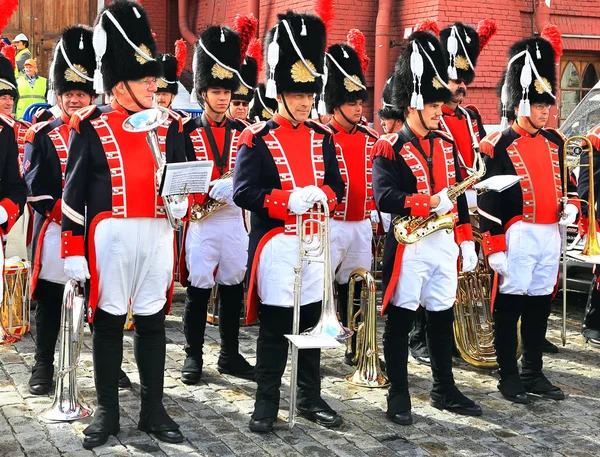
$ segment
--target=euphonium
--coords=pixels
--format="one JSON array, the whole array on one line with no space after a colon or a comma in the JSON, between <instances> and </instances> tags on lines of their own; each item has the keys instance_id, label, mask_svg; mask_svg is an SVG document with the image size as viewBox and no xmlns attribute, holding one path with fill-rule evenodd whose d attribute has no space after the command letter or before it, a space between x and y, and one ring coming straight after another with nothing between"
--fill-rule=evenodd
<instances>
[{"instance_id":1,"label":"euphonium","mask_svg":"<svg viewBox=\"0 0 600 457\"><path fill-rule=\"evenodd\" d=\"M83 339L84 302L83 289L76 280L69 280L65 286L61 316L59 359L54 400L51 406L40 414L42 418L52 421L71 421L88 417L92 412L81 400L78 389L76 372Z\"/></svg>"},{"instance_id":2,"label":"euphonium","mask_svg":"<svg viewBox=\"0 0 600 457\"><path fill-rule=\"evenodd\" d=\"M225 202L220 202L216 200L211 197L207 197L206 201L201 205L195 202L192 206L190 221L195 222L200 221L220 210L224 208L228 204ZM233 177L233 168L223 174L219 179L220 180L227 179Z\"/></svg>"},{"instance_id":3,"label":"euphonium","mask_svg":"<svg viewBox=\"0 0 600 457\"><path fill-rule=\"evenodd\" d=\"M415 216L397 217L392 221L395 239L402 244L412 244L435 232L443 230L450 232L454 229L454 214L450 213L440 216L434 213L427 216ZM476 167L470 175L462 181L456 183L447 190L449 200L454 201L485 174L485 166L479 154L476 154L474 167Z\"/></svg>"},{"instance_id":4,"label":"euphonium","mask_svg":"<svg viewBox=\"0 0 600 457\"><path fill-rule=\"evenodd\" d=\"M346 377L346 381L357 386L373 388L388 386L389 382L383 374L380 364L377 340L376 305L376 284L375 279L367 269L359 268L351 273L348 285L349 289L348 308L348 327L355 332L357 337L355 360L357 364L355 372ZM354 289L355 283L358 278L363 278L361 292L361 303L359 311L354 312ZM362 317L362 321L359 325L359 317ZM349 339L346 344L351 344Z\"/></svg>"},{"instance_id":5,"label":"euphonium","mask_svg":"<svg viewBox=\"0 0 600 457\"><path fill-rule=\"evenodd\" d=\"M156 129L167 121L169 116L167 109L159 107L144 110L136 113L128 117L123 123L123 129L129 132L136 133L143 132L147 133L147 141L153 156L157 170L157 177L161 179L166 162L160 150ZM180 201L184 196L180 195L172 196L163 196L163 202L166 215L173 229L177 230L183 226L183 222L179 219L176 219L173 215L170 205Z\"/></svg>"}]
</instances>

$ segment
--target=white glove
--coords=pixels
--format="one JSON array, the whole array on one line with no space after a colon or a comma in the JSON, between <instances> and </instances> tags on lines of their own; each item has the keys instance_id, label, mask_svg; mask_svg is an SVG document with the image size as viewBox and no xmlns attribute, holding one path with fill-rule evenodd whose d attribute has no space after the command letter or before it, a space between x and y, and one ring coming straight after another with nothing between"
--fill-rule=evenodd
<instances>
[{"instance_id":1,"label":"white glove","mask_svg":"<svg viewBox=\"0 0 600 457\"><path fill-rule=\"evenodd\" d=\"M87 279L90 279L90 275L87 261L85 256L71 256L65 258L64 267L64 271L67 276L72 279L78 281L83 282Z\"/></svg>"},{"instance_id":2,"label":"white glove","mask_svg":"<svg viewBox=\"0 0 600 457\"><path fill-rule=\"evenodd\" d=\"M174 218L177 219L181 219L185 217L187 213L188 209L189 203L187 198L185 198L180 202L171 202L170 205L171 212Z\"/></svg>"},{"instance_id":3,"label":"white glove","mask_svg":"<svg viewBox=\"0 0 600 457\"><path fill-rule=\"evenodd\" d=\"M475 250L475 243L472 241L463 241L460 245L462 261L462 272L469 272L473 271L476 267L478 262L478 256Z\"/></svg>"},{"instance_id":4,"label":"white glove","mask_svg":"<svg viewBox=\"0 0 600 457\"><path fill-rule=\"evenodd\" d=\"M379 215L377 210L371 210L370 215L371 221L376 224L378 224L380 221Z\"/></svg>"},{"instance_id":5,"label":"white glove","mask_svg":"<svg viewBox=\"0 0 600 457\"><path fill-rule=\"evenodd\" d=\"M299 190L301 194L304 201L311 204L311 207L315 203L322 200L327 200L327 196L323 190L316 186L312 185L301 188L300 190Z\"/></svg>"},{"instance_id":6,"label":"white glove","mask_svg":"<svg viewBox=\"0 0 600 457\"><path fill-rule=\"evenodd\" d=\"M233 193L233 178L227 178L225 179L215 180L214 184L212 188L209 193L209 196L219 202L224 202L232 197Z\"/></svg>"},{"instance_id":7,"label":"white glove","mask_svg":"<svg viewBox=\"0 0 600 457\"><path fill-rule=\"evenodd\" d=\"M8 214L4 207L0 206L0 225L5 223L8 219Z\"/></svg>"},{"instance_id":8,"label":"white glove","mask_svg":"<svg viewBox=\"0 0 600 457\"><path fill-rule=\"evenodd\" d=\"M302 194L303 189L299 189L292 192L289 199L288 203L288 207L290 211L298 215L305 214L315 203L310 203L305 201Z\"/></svg>"},{"instance_id":9,"label":"white glove","mask_svg":"<svg viewBox=\"0 0 600 457\"><path fill-rule=\"evenodd\" d=\"M565 206L563 214L559 221L559 225L564 226L572 225L575 221L578 213L578 209L576 205L570 203Z\"/></svg>"},{"instance_id":10,"label":"white glove","mask_svg":"<svg viewBox=\"0 0 600 457\"><path fill-rule=\"evenodd\" d=\"M448 189L444 188L439 192L434 195L440 197L440 203L436 207L431 209L431 211L436 213L439 216L446 214L453 209L454 205L448 197L447 193Z\"/></svg>"},{"instance_id":11,"label":"white glove","mask_svg":"<svg viewBox=\"0 0 600 457\"><path fill-rule=\"evenodd\" d=\"M488 255L488 262L490 267L501 276L508 276L508 266L506 252L502 251L498 252Z\"/></svg>"}]
</instances>

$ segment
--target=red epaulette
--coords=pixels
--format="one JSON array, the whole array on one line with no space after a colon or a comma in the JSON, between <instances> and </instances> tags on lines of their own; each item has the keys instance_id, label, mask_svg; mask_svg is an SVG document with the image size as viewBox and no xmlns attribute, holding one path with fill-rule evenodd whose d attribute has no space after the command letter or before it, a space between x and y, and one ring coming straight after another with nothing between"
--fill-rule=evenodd
<instances>
[{"instance_id":1,"label":"red epaulette","mask_svg":"<svg viewBox=\"0 0 600 457\"><path fill-rule=\"evenodd\" d=\"M24 127L28 129L32 126L32 123L28 122L24 120L18 120L20 121L16 121Z\"/></svg>"},{"instance_id":2,"label":"red epaulette","mask_svg":"<svg viewBox=\"0 0 600 457\"><path fill-rule=\"evenodd\" d=\"M502 131L497 131L488 135L483 139L481 140L480 145L480 151L485 154L492 158L494 157L494 150L496 145L502 137Z\"/></svg>"},{"instance_id":3,"label":"red epaulette","mask_svg":"<svg viewBox=\"0 0 600 457\"><path fill-rule=\"evenodd\" d=\"M30 127L26 133L24 141L26 142L33 143L36 134L42 129L46 126L47 126L49 122L47 121L42 121L44 122L39 122Z\"/></svg>"},{"instance_id":4,"label":"red epaulette","mask_svg":"<svg viewBox=\"0 0 600 457\"><path fill-rule=\"evenodd\" d=\"M248 122L248 121L241 119L234 119L237 121L242 124L246 127L251 126L249 125L253 125Z\"/></svg>"},{"instance_id":5,"label":"red epaulette","mask_svg":"<svg viewBox=\"0 0 600 457\"><path fill-rule=\"evenodd\" d=\"M34 123L37 123L37 119L46 111L46 108L38 108L35 113L33 117Z\"/></svg>"},{"instance_id":6,"label":"red epaulette","mask_svg":"<svg viewBox=\"0 0 600 457\"><path fill-rule=\"evenodd\" d=\"M254 136L262 131L267 125L266 121L262 121L255 124L251 124L247 127L244 130L241 134L238 140L238 148L243 144L249 147L253 147L253 140Z\"/></svg>"},{"instance_id":7,"label":"red epaulette","mask_svg":"<svg viewBox=\"0 0 600 457\"><path fill-rule=\"evenodd\" d=\"M466 109L468 109L475 112L480 118L481 116L481 115L478 109L475 105L469 104L463 107Z\"/></svg>"},{"instance_id":8,"label":"red epaulette","mask_svg":"<svg viewBox=\"0 0 600 457\"><path fill-rule=\"evenodd\" d=\"M379 133L375 130L371 128L366 125L358 124L357 127L358 129L362 130L366 133L368 134L375 139L377 139L380 137Z\"/></svg>"},{"instance_id":9,"label":"red epaulette","mask_svg":"<svg viewBox=\"0 0 600 457\"><path fill-rule=\"evenodd\" d=\"M334 135L334 132L327 126L326 125L316 121L312 120L308 121L306 121L307 127L312 128L317 127L317 129L321 129L326 133L330 135Z\"/></svg>"},{"instance_id":10,"label":"red epaulette","mask_svg":"<svg viewBox=\"0 0 600 457\"><path fill-rule=\"evenodd\" d=\"M591 142L592 144L595 149L600 151L600 124L598 124L598 125L591 129L589 133L588 132L587 137Z\"/></svg>"},{"instance_id":11,"label":"red epaulette","mask_svg":"<svg viewBox=\"0 0 600 457\"><path fill-rule=\"evenodd\" d=\"M454 139L450 132L445 131L441 130L434 130L434 131L439 137L448 142L453 143L454 143Z\"/></svg>"},{"instance_id":12,"label":"red epaulette","mask_svg":"<svg viewBox=\"0 0 600 457\"><path fill-rule=\"evenodd\" d=\"M178 133L180 133L183 131L183 127L182 116L178 113L171 109L168 109L169 114L172 119L178 122L179 126L178 129Z\"/></svg>"},{"instance_id":13,"label":"red epaulette","mask_svg":"<svg viewBox=\"0 0 600 457\"><path fill-rule=\"evenodd\" d=\"M94 111L99 108L95 105L90 105L76 111L71 117L69 125L69 129L74 129L78 133L80 133L79 128L80 122L90 117Z\"/></svg>"},{"instance_id":14,"label":"red epaulette","mask_svg":"<svg viewBox=\"0 0 600 457\"><path fill-rule=\"evenodd\" d=\"M12 117L2 114L0 114L0 120L1 120L6 123L9 127L13 127L14 129L15 123L16 122Z\"/></svg>"},{"instance_id":15,"label":"red epaulette","mask_svg":"<svg viewBox=\"0 0 600 457\"><path fill-rule=\"evenodd\" d=\"M374 159L376 157L384 157L390 160L395 160L395 154L393 149L393 145L397 142L398 138L398 134L393 133L391 134L385 134L380 136L378 140L373 147L371 151L371 159Z\"/></svg>"}]
</instances>

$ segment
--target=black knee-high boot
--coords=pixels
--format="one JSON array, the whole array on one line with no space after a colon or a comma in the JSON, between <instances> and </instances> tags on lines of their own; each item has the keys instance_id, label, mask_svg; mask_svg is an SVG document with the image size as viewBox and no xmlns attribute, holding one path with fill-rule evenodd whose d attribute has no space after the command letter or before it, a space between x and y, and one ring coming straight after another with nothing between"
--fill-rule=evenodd
<instances>
[{"instance_id":1,"label":"black knee-high boot","mask_svg":"<svg viewBox=\"0 0 600 457\"><path fill-rule=\"evenodd\" d=\"M383 337L383 346L387 369L387 375L390 382L387 403L387 415L392 421L404 425L412 424L411 405L408 383L408 335L413 325L415 315L414 311L394 306L391 304L387 307L385 327Z\"/></svg>"},{"instance_id":2,"label":"black knee-high boot","mask_svg":"<svg viewBox=\"0 0 600 457\"><path fill-rule=\"evenodd\" d=\"M94 321L94 331L92 336L93 348L92 346L94 369L94 375L98 406L95 412L93 422L82 432L87 436L95 434L117 434L119 430L119 404L118 389L119 371L123 356L123 328L127 315L112 315L100 309L96 309Z\"/></svg>"},{"instance_id":3,"label":"black knee-high boot","mask_svg":"<svg viewBox=\"0 0 600 457\"><path fill-rule=\"evenodd\" d=\"M429 351L427 346L426 331L426 317L424 308L420 308L416 311L414 324L409 334L409 346L411 355L420 363L426 364L430 364L429 355Z\"/></svg>"},{"instance_id":4,"label":"black knee-high boot","mask_svg":"<svg viewBox=\"0 0 600 457\"><path fill-rule=\"evenodd\" d=\"M175 442L180 442L184 439L179 431L179 427L167 413L162 402L164 383L164 372L166 352L165 319L164 310L149 316L134 315L134 352L140 376L141 396L141 408L138 429L147 432L155 433L158 438L164 441ZM178 436L177 441L170 439L165 439L165 432L173 432L173 436Z\"/></svg>"},{"instance_id":5,"label":"black knee-high boot","mask_svg":"<svg viewBox=\"0 0 600 457\"><path fill-rule=\"evenodd\" d=\"M243 304L244 291L242 283L234 286L219 285L219 294L220 298L219 309L219 331L221 339L220 355L218 361L218 372L228 374L242 378L254 380L254 369L239 352L239 339L240 317Z\"/></svg>"},{"instance_id":6,"label":"black knee-high boot","mask_svg":"<svg viewBox=\"0 0 600 457\"><path fill-rule=\"evenodd\" d=\"M431 367L433 378L433 385L431 393L431 405L439 409L444 409L459 414L476 416L481 415L481 408L468 398L462 394L455 384L452 371L452 357L454 336L453 331L454 309L450 308L446 310L434 312L426 311L427 326L426 324L427 340L431 362Z\"/></svg>"},{"instance_id":7,"label":"black knee-high boot","mask_svg":"<svg viewBox=\"0 0 600 457\"><path fill-rule=\"evenodd\" d=\"M600 347L600 292L598 289L598 277L596 274L591 284L584 316L582 327L582 334L585 340L595 347ZM595 267L600 268L600 264Z\"/></svg>"},{"instance_id":8,"label":"black knee-high boot","mask_svg":"<svg viewBox=\"0 0 600 457\"><path fill-rule=\"evenodd\" d=\"M195 384L200 381L203 363L202 353L205 335L208 302L210 297L211 289L202 289L191 286L188 286L186 293L185 305L183 319L183 327L186 340L186 345L185 350L187 355L182 370L182 382L189 384Z\"/></svg>"},{"instance_id":9,"label":"black knee-high boot","mask_svg":"<svg viewBox=\"0 0 600 457\"><path fill-rule=\"evenodd\" d=\"M119 388L129 388L132 386L131 381L128 376L123 370L121 367L119 370ZM88 323L89 329L93 336L94 327L93 323Z\"/></svg>"},{"instance_id":10,"label":"black knee-high boot","mask_svg":"<svg viewBox=\"0 0 600 457\"><path fill-rule=\"evenodd\" d=\"M36 289L37 305L35 312L36 332L35 362L29 382L29 389L32 394L37 395L45 395L49 393L52 384L54 372L54 354L60 328L60 324L61 316L64 285L42 280L38 280Z\"/></svg>"}]
</instances>

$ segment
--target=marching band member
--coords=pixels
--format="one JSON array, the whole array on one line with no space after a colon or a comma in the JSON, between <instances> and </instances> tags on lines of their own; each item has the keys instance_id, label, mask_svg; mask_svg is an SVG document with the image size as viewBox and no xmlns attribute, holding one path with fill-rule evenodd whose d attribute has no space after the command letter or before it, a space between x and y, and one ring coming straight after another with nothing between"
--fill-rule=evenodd
<instances>
[{"instance_id":1,"label":"marching band member","mask_svg":"<svg viewBox=\"0 0 600 457\"><path fill-rule=\"evenodd\" d=\"M251 101L249 112L249 121L252 123L271 120L278 108L277 100L266 97L266 85L262 83L255 89L252 103Z\"/></svg>"},{"instance_id":2,"label":"marching band member","mask_svg":"<svg viewBox=\"0 0 600 457\"><path fill-rule=\"evenodd\" d=\"M403 114L394 107L392 100L392 91L394 75L393 72L386 82L383 89L381 102L382 106L378 113L380 124L384 134L392 134L398 132L402 127L404 120Z\"/></svg>"},{"instance_id":3,"label":"marching band member","mask_svg":"<svg viewBox=\"0 0 600 457\"><path fill-rule=\"evenodd\" d=\"M298 236L296 232L296 216L306 213L318 200L327 200L331 212L343 195L344 184L338 169L332 131L327 127L308 120L313 102L313 93L321 93L325 42L325 30L323 22L315 16L290 12L278 15L278 22L268 35L266 43L269 47L267 96L278 98L278 111L271 120L250 126L242 134L234 178L234 202L252 213L249 256L250 276L247 321L251 322L260 316L260 326L257 344L257 364L255 370L257 385L256 401L249 427L253 432L271 432L278 413L281 380L286 364L289 343L283 334L291 333L293 313L294 268L298 261ZM324 427L337 427L343 420L320 396L320 349L303 349L298 352L298 394L297 407L300 414ZM302 265L300 332L318 323L324 284L322 264Z\"/></svg>"},{"instance_id":4,"label":"marching band member","mask_svg":"<svg viewBox=\"0 0 600 457\"><path fill-rule=\"evenodd\" d=\"M478 198L483 245L490 267L495 270L499 278L494 307L494 327L495 345L500 376L498 388L506 399L519 403L529 403L528 392L557 400L565 399L563 391L548 380L542 371L542 348L551 306L552 293L557 279L561 246L559 226L574 223L578 208L570 203L561 209L563 160L563 142L555 135L544 130L550 108L555 102L557 83L555 61L559 56L550 42L543 38L530 38L514 43L508 53L509 64L501 83L503 98L503 124L507 125L506 114L513 111L517 118L510 128L488 135L481 143L481 149L486 155L486 178L501 174L512 174L523 178L520 182L501 193L488 192ZM521 318L522 366L520 377L516 361L518 321ZM552 36L560 36L557 30Z\"/></svg>"},{"instance_id":5,"label":"marching band member","mask_svg":"<svg viewBox=\"0 0 600 457\"><path fill-rule=\"evenodd\" d=\"M368 66L369 60L364 53L364 37L358 29L352 29L348 35L348 43L331 45L326 53L327 77L324 93L324 99L327 111L333 117L327 125L333 131L339 169L345 184L345 192L341 203L336 207L331 224L331 265L337 286L338 298L338 308L343 326L348 327L348 315L349 277L353 270L361 268L371 271L372 245L373 232L371 218L377 214L373 197L371 151L378 137L377 132L360 124L363 111L363 104L368 98L364 74ZM352 335L351 350L345 354L345 363L352 365L356 346L356 335Z\"/></svg>"},{"instance_id":6,"label":"marching band member","mask_svg":"<svg viewBox=\"0 0 600 457\"><path fill-rule=\"evenodd\" d=\"M191 221L187 226L183 252L180 258L180 279L187 288L183 321L187 355L181 373L181 380L186 384L195 384L200 381L203 364L203 348L207 316L207 309L212 287L218 283L220 300L219 307L219 329L221 344L218 366L219 372L248 379L254 379L253 368L239 352L239 327L244 295L243 284L246 268L248 237L244 225L241 209L232 202L233 182L232 177L222 178L223 174L231 170L235 164L238 139L241 132L247 124L226 117L231 95L240 86L240 41L237 33L228 27L210 26L202 32L196 44L194 62L195 93L204 107L205 112L185 125L186 154L189 160L214 160L213 177L214 183L209 194L195 194ZM220 210L199 221L194 221L195 208L204 204L208 197L225 204Z\"/></svg>"},{"instance_id":7,"label":"marching band member","mask_svg":"<svg viewBox=\"0 0 600 457\"><path fill-rule=\"evenodd\" d=\"M65 259L64 268L68 277L80 281L90 279L88 321L93 322L93 363L98 406L93 421L84 431L83 447L89 449L100 446L119 431L119 402L118 391L119 369L123 354L123 329L130 306L133 314L134 334L134 352L140 376L141 408L138 429L152 434L159 440L174 443L183 442L183 435L162 404L166 348L165 317L173 284L174 251L173 246L173 230L166 218L162 200L157 194L158 186L155 163L145 132L135 133L124 130L123 122L132 114L152 107L157 81L162 71L145 10L138 3L127 0L115 0L106 6L97 18L93 39L96 53L95 90L99 92L110 91L114 99L104 110L91 105L74 113L70 121L71 135L69 143L62 206L62 255ZM172 122L166 141L166 162L186 161L181 122ZM170 205L173 217L180 219L186 215L188 202Z\"/></svg>"},{"instance_id":8,"label":"marching band member","mask_svg":"<svg viewBox=\"0 0 600 457\"><path fill-rule=\"evenodd\" d=\"M430 394L432 407L466 415L481 415L481 408L461 393L455 384L452 371L453 323L453 308L457 285L457 259L460 247L464 271L471 271L477 263L465 195L460 195L457 200L458 221L454 233L436 231L410 245L398 244L392 229L387 232L383 270L383 314L387 315L384 334L384 351L390 383L387 416L391 421L403 425L412 424L411 405L407 378L408 335L413 323L416 309L421 305L425 308L427 317L427 337L433 377L433 387ZM446 65L439 42L435 36L427 32L416 32L409 37L408 44L396 64L393 93L396 108L404 113L406 121L398 133L382 136L374 146L373 173L374 193L379 210L397 216L428 216L432 212L439 216L455 211L455 206L448 196L448 188L461 179L457 152L450 137L437 130L442 106L451 96L447 83ZM414 76L420 73L419 84L414 83Z\"/></svg>"},{"instance_id":9,"label":"marching band member","mask_svg":"<svg viewBox=\"0 0 600 457\"><path fill-rule=\"evenodd\" d=\"M158 59L162 62L163 70L163 74L157 81L157 90L155 94L156 104L160 107L171 109L175 97L178 93L178 85L181 74L185 66L187 53L186 40L180 39L175 42L175 55L167 54L159 54ZM160 140L160 145L164 144L164 141ZM172 119L173 118L169 118L169 126Z\"/></svg>"}]
</instances>

